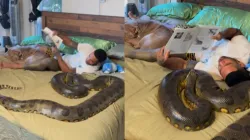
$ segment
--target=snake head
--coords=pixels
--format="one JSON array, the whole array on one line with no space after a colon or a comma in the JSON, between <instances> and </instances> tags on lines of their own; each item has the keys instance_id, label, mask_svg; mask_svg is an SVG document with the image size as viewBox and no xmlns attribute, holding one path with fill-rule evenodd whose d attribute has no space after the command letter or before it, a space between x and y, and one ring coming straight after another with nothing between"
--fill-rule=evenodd
<instances>
[{"instance_id":1,"label":"snake head","mask_svg":"<svg viewBox=\"0 0 250 140\"><path fill-rule=\"evenodd\" d=\"M185 84L191 83L196 81L197 77L197 74L195 70L193 69L191 69L187 75L185 79Z\"/></svg>"}]
</instances>

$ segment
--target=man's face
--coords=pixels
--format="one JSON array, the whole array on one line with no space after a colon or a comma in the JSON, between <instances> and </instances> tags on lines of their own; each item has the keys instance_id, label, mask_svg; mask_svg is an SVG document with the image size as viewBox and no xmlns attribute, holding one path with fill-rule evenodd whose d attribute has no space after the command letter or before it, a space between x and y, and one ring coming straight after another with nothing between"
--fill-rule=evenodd
<instances>
[{"instance_id":1,"label":"man's face","mask_svg":"<svg viewBox=\"0 0 250 140\"><path fill-rule=\"evenodd\" d=\"M219 71L221 75L223 78L224 80L228 74L232 72L237 71L239 68L244 67L244 64L238 61L228 57L222 56L219 60L218 65Z\"/></svg>"},{"instance_id":2,"label":"man's face","mask_svg":"<svg viewBox=\"0 0 250 140\"><path fill-rule=\"evenodd\" d=\"M98 60L95 56L93 51L91 54L90 53L86 60L86 62L88 65L92 65L93 66L98 64Z\"/></svg>"}]
</instances>

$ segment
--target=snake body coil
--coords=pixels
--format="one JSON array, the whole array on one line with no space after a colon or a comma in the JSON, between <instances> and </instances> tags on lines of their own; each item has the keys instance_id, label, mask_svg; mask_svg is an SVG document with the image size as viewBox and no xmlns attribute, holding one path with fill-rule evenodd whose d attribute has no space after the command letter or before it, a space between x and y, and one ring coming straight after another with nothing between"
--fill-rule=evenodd
<instances>
[{"instance_id":1,"label":"snake body coil","mask_svg":"<svg viewBox=\"0 0 250 140\"><path fill-rule=\"evenodd\" d=\"M246 81L232 87L227 90L223 91L217 84L209 74L205 72L196 70L184 69L186 70L180 70L174 71L167 75L162 81L159 90L159 103L164 115L166 116L168 122L169 122L177 128L188 131L195 131L203 129L210 125L213 121L215 117L213 110L220 112L227 113L237 113L245 110L249 108L250 81Z\"/></svg>"},{"instance_id":2,"label":"snake body coil","mask_svg":"<svg viewBox=\"0 0 250 140\"><path fill-rule=\"evenodd\" d=\"M76 74L59 73L52 78L51 83L52 87L59 93L67 97L78 98L86 96L89 89L102 90L87 100L75 106L65 106L52 101L46 100L23 100L25 101L16 100L12 98L0 95L0 104L6 108L6 109L15 111L19 112L23 112L38 113L57 120L71 122L78 122L89 118L100 112L116 101L124 95L124 84L123 80L116 77L110 76L100 76L93 80L89 81ZM63 82L66 77L67 81ZM69 94L72 93L72 95Z\"/></svg>"},{"instance_id":3,"label":"snake body coil","mask_svg":"<svg viewBox=\"0 0 250 140\"><path fill-rule=\"evenodd\" d=\"M249 140L250 138L250 124L249 126L250 118L250 113L247 113L247 114L235 122L236 123L231 124L225 129L216 135L212 140Z\"/></svg>"}]
</instances>

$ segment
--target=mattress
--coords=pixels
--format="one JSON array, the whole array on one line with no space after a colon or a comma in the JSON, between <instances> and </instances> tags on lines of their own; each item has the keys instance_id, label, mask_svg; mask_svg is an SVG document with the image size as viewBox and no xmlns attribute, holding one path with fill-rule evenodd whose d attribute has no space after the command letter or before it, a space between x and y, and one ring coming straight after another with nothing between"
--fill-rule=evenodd
<instances>
[{"instance_id":1,"label":"mattress","mask_svg":"<svg viewBox=\"0 0 250 140\"><path fill-rule=\"evenodd\" d=\"M81 122L75 123L64 122L48 118L42 115L29 113L24 113L9 111L4 108L5 107L0 106L0 116L6 119L10 122L25 129L30 133L47 140L84 140L82 139L91 140L123 140L124 124L123 116L124 110L124 98L120 98L120 99L110 106L103 111L92 117L86 120ZM62 96L54 91L51 87L49 82L54 75L59 72L46 72L30 71L20 70L2 69L0 72L0 84L6 84L18 87L22 87L21 91L17 90L8 90L6 89L0 90L0 95L8 96L19 100L40 99L52 100L61 104L70 106L79 104L94 95L97 92L91 92L87 97L79 99L69 99ZM2 57L0 57L0 61L5 59Z\"/></svg>"},{"instance_id":2,"label":"mattress","mask_svg":"<svg viewBox=\"0 0 250 140\"><path fill-rule=\"evenodd\" d=\"M183 139L192 140L209 140L221 131L234 122L246 114L249 110L244 112L230 115L216 112L216 119L212 125L205 129L200 131L194 132L188 132L179 130L170 125L165 118L162 113L158 104L157 96L158 92L159 85L164 76L171 72L171 71L160 66L156 63L152 63L139 60L133 60L126 57L125 64L126 62L125 85L125 139L128 140L185 140ZM219 83L219 85L223 86L223 83Z\"/></svg>"}]
</instances>

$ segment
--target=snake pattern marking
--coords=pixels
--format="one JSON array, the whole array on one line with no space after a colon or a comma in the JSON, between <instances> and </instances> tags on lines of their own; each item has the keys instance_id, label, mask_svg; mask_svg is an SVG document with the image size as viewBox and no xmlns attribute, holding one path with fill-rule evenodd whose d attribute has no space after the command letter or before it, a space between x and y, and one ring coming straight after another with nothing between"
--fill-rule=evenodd
<instances>
[{"instance_id":1,"label":"snake pattern marking","mask_svg":"<svg viewBox=\"0 0 250 140\"><path fill-rule=\"evenodd\" d=\"M32 100L16 100L10 97L5 97L7 96L0 95L0 104L8 110L17 111L15 112L36 113L41 114L53 119L70 122L77 122L85 120L91 117L105 109L120 98L124 96L124 82L122 79L112 76L100 76L95 79L91 81L84 79L81 75L69 73L59 73L54 76L51 81L51 85L53 89L54 89L60 94L70 98L79 98L87 96L89 90L93 89L96 90L101 90L93 96L87 100L75 106L65 106L55 102L47 100L40 100L36 99Z\"/></svg>"},{"instance_id":2,"label":"snake pattern marking","mask_svg":"<svg viewBox=\"0 0 250 140\"><path fill-rule=\"evenodd\" d=\"M196 131L204 129L213 123L215 116L214 110L219 112L228 113L236 113L241 112L248 109L249 105L250 81L246 81L239 84L233 86L226 90L222 90L208 73L202 71L191 69L186 69L184 70L179 70L173 71L169 74L163 78L159 89L158 98L160 107L162 111L168 122L172 124L176 128L187 131Z\"/></svg>"},{"instance_id":3,"label":"snake pattern marking","mask_svg":"<svg viewBox=\"0 0 250 140\"><path fill-rule=\"evenodd\" d=\"M216 135L212 140L249 140L250 138L250 124L249 126L250 118L250 113L247 114L235 122L236 123L231 124L225 129Z\"/></svg>"}]
</instances>

